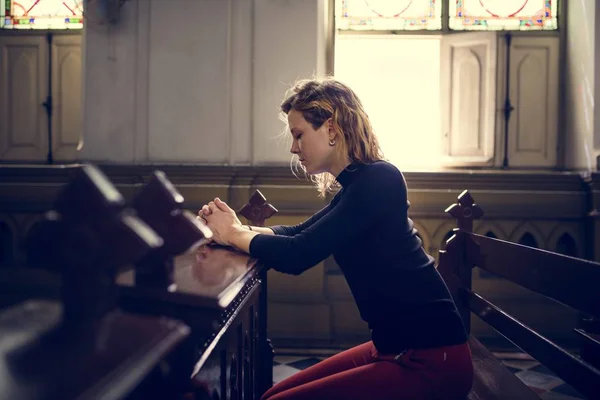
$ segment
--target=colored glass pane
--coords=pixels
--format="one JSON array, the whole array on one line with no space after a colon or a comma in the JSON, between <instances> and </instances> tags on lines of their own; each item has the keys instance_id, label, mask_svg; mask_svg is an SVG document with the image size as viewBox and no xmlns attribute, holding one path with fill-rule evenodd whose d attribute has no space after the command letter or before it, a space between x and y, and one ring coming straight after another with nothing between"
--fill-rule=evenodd
<instances>
[{"instance_id":1,"label":"colored glass pane","mask_svg":"<svg viewBox=\"0 0 600 400\"><path fill-rule=\"evenodd\" d=\"M336 0L336 27L340 30L436 30L441 29L441 0Z\"/></svg>"},{"instance_id":2,"label":"colored glass pane","mask_svg":"<svg viewBox=\"0 0 600 400\"><path fill-rule=\"evenodd\" d=\"M451 29L458 30L556 30L558 26L557 18L558 6L558 0L450 0L449 25Z\"/></svg>"},{"instance_id":3,"label":"colored glass pane","mask_svg":"<svg viewBox=\"0 0 600 400\"><path fill-rule=\"evenodd\" d=\"M83 26L83 0L0 0L0 10L1 14L0 27L6 29L81 29Z\"/></svg>"}]
</instances>

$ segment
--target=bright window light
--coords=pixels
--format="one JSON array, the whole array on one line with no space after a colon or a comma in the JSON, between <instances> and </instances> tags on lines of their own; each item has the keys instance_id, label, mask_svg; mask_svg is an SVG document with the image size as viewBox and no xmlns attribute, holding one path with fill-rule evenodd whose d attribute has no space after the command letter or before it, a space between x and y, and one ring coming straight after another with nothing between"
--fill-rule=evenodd
<instances>
[{"instance_id":1,"label":"bright window light","mask_svg":"<svg viewBox=\"0 0 600 400\"><path fill-rule=\"evenodd\" d=\"M361 99L371 120L386 157L402 170L424 170L440 167L442 150L440 120L440 37L436 36L364 35L337 35L335 45L335 77L351 86Z\"/></svg>"}]
</instances>

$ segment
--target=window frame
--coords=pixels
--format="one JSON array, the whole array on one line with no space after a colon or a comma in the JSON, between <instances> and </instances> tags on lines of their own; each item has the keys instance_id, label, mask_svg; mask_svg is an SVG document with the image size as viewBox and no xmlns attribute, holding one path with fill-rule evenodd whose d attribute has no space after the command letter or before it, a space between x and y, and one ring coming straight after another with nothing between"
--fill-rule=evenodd
<instances>
[{"instance_id":1,"label":"window frame","mask_svg":"<svg viewBox=\"0 0 600 400\"><path fill-rule=\"evenodd\" d=\"M499 32L511 32L514 36L518 33L523 33L527 35L532 35L541 34L543 37L550 33L553 37L560 32L565 30L566 18L566 0L558 0L557 14L557 29L549 30L458 30L450 29L449 25L450 13L450 1L457 1L455 0L437 0L442 2L441 11L441 29L434 30L430 29L398 30L346 30L341 34L395 34L402 35L406 34L411 35L425 35L429 34L438 35L477 31L486 32L494 31ZM335 33L337 29L335 27L335 16L336 2L341 0L328 0L328 6L331 16L329 20L332 25Z\"/></svg>"},{"instance_id":2,"label":"window frame","mask_svg":"<svg viewBox=\"0 0 600 400\"><path fill-rule=\"evenodd\" d=\"M9 32L13 32L13 35L26 34L29 32L29 34L52 33L60 34L73 32L77 33L82 34L86 23L87 23L87 17L82 9L82 13L81 17L82 23L81 21L82 26L80 27L48 28L50 27L38 28L6 28L2 26L0 28L0 32L3 36ZM82 7L88 2L84 0L82 3ZM4 18L3 14L0 18Z\"/></svg>"},{"instance_id":3,"label":"window frame","mask_svg":"<svg viewBox=\"0 0 600 400\"><path fill-rule=\"evenodd\" d=\"M495 32L499 36L509 34L513 37L536 37L545 38L549 37L558 38L559 53L558 78L557 87L564 87L566 80L566 51L565 47L567 27L567 9L566 0L559 0L557 11L557 29L553 30L452 30L449 26L449 19L450 1L456 0L442 0L441 14L442 28L438 30L350 30L338 31L336 27L335 18L336 0L326 0L325 4L328 17L327 21L326 52L326 70L328 75L335 76L335 41L337 35L397 35L420 36L431 35L444 37L450 35L457 35L474 32ZM493 161L486 165L471 165L458 162L442 162L439 169L502 169L501 160L503 156L500 151L506 154L507 150L497 144L505 140L495 130L493 139L495 144ZM557 117L558 123L556 141L556 164L550 169L559 170L564 169L566 161L565 148L566 115L559 111ZM558 110L564 110L566 103L565 96L558 96ZM533 167L535 169L548 169L548 167ZM532 167L526 167L523 169L531 169Z\"/></svg>"}]
</instances>

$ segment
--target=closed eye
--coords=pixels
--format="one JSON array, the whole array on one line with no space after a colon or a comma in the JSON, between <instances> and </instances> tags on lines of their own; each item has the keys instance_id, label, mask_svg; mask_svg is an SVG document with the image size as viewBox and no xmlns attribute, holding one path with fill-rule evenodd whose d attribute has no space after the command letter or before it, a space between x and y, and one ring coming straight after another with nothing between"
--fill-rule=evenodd
<instances>
[{"instance_id":1,"label":"closed eye","mask_svg":"<svg viewBox=\"0 0 600 400\"><path fill-rule=\"evenodd\" d=\"M303 133L303 132L300 131L296 129L292 129L291 132L293 139L296 140L300 139Z\"/></svg>"}]
</instances>

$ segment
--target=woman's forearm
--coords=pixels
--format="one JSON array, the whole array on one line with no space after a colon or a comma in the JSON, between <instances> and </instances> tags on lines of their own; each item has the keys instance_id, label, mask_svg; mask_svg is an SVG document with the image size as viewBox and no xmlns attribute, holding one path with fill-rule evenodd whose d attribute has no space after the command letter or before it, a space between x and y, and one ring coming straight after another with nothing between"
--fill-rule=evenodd
<instances>
[{"instance_id":1,"label":"woman's forearm","mask_svg":"<svg viewBox=\"0 0 600 400\"><path fill-rule=\"evenodd\" d=\"M250 253L249 249L251 240L257 235L260 234L274 235L274 232L270 228L264 227L260 227L244 225L242 229L238 228L233 231L229 236L228 241L227 239L229 245L249 254Z\"/></svg>"},{"instance_id":2,"label":"woman's forearm","mask_svg":"<svg viewBox=\"0 0 600 400\"><path fill-rule=\"evenodd\" d=\"M262 234L274 235L274 233L272 229L267 227L258 227L249 225L245 225L245 227L249 227L251 231Z\"/></svg>"},{"instance_id":3,"label":"woman's forearm","mask_svg":"<svg viewBox=\"0 0 600 400\"><path fill-rule=\"evenodd\" d=\"M254 237L262 232L247 229L247 227L243 227L238 227L231 230L226 239L226 244L246 253L250 254L250 243ZM270 234L273 234L272 230Z\"/></svg>"}]
</instances>

